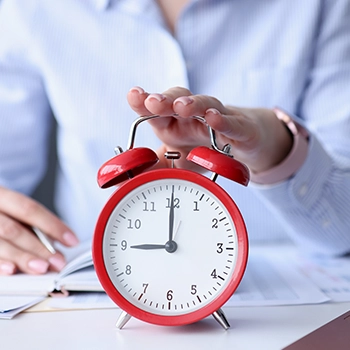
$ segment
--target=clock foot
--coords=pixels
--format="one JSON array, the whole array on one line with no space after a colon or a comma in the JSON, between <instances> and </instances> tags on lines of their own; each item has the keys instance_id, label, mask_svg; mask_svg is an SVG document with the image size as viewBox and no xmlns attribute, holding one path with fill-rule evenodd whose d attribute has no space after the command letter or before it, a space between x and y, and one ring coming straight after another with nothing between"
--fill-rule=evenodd
<instances>
[{"instance_id":1,"label":"clock foot","mask_svg":"<svg viewBox=\"0 0 350 350\"><path fill-rule=\"evenodd\" d=\"M126 323L130 320L131 316L132 315L130 315L124 311L122 311L116 323L116 327L119 329L122 329Z\"/></svg>"},{"instance_id":2,"label":"clock foot","mask_svg":"<svg viewBox=\"0 0 350 350\"><path fill-rule=\"evenodd\" d=\"M212 314L216 321L226 330L228 330L230 327L230 325L222 309L219 309Z\"/></svg>"}]
</instances>

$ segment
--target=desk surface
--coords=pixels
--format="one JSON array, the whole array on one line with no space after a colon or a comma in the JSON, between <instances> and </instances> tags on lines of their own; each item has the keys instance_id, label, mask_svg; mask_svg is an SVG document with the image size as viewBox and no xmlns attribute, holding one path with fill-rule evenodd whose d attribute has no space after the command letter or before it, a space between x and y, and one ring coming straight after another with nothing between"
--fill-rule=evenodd
<instances>
[{"instance_id":1,"label":"desk surface","mask_svg":"<svg viewBox=\"0 0 350 350\"><path fill-rule=\"evenodd\" d=\"M160 349L175 350L184 349L202 350L223 349L248 350L257 349L279 350L350 309L350 303L329 303L325 304L294 306L223 308L231 325L228 331L223 330L212 317L192 325L170 328L150 325L132 318L122 330L115 329L115 322L121 310L115 309L24 313L11 320L0 320L0 329L1 349L21 350L23 349L48 350L92 349L97 350L120 349L126 350L147 349L155 350Z\"/></svg>"}]
</instances>

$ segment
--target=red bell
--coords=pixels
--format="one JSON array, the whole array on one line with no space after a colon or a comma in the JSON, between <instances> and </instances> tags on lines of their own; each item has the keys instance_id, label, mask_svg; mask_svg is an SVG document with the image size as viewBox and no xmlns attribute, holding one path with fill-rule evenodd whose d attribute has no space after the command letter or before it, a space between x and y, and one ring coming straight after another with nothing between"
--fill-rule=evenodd
<instances>
[{"instance_id":1,"label":"red bell","mask_svg":"<svg viewBox=\"0 0 350 350\"><path fill-rule=\"evenodd\" d=\"M249 182L250 176L249 170L247 166L231 157L204 146L194 148L188 155L186 159L204 168L224 177L234 181L245 186L247 186Z\"/></svg>"}]
</instances>

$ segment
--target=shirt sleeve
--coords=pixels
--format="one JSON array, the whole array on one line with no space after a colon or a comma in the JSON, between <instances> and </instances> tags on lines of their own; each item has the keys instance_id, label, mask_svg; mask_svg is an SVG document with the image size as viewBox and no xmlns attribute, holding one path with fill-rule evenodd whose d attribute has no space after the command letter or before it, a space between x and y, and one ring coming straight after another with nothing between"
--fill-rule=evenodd
<instances>
[{"instance_id":1,"label":"shirt sleeve","mask_svg":"<svg viewBox=\"0 0 350 350\"><path fill-rule=\"evenodd\" d=\"M0 3L0 186L4 186L27 194L31 193L44 173L47 154L47 143L52 119L49 105L45 94L44 85L32 60L31 46L28 34L23 27L23 23L17 15L15 7L11 5L10 1Z\"/></svg>"},{"instance_id":2,"label":"shirt sleeve","mask_svg":"<svg viewBox=\"0 0 350 350\"><path fill-rule=\"evenodd\" d=\"M309 147L306 161L295 175L286 181L270 186L253 185L255 191L271 209L275 214L281 217L290 236L296 243L309 252L317 254L338 255L350 252L350 109L350 35L350 1L324 1L323 17L315 43L315 52L309 73L309 81L302 96L297 114L303 120L310 133Z\"/></svg>"}]
</instances>

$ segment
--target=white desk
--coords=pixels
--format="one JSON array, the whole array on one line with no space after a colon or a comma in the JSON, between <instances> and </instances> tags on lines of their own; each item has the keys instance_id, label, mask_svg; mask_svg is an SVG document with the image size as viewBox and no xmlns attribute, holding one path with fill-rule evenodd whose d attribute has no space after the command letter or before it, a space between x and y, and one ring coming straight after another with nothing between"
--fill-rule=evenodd
<instances>
[{"instance_id":1,"label":"white desk","mask_svg":"<svg viewBox=\"0 0 350 350\"><path fill-rule=\"evenodd\" d=\"M212 317L193 325L171 328L150 325L134 319L130 320L123 330L117 330L114 325L120 310L115 309L97 310L44 312L20 314L12 320L0 320L0 348L5 350L49 350L91 349L98 350L118 349L129 350L146 349L207 350L219 349L250 350L275 350L283 348L318 327L350 309L350 303L312 305L296 306L223 308L232 327L227 331L223 330Z\"/></svg>"}]
</instances>

